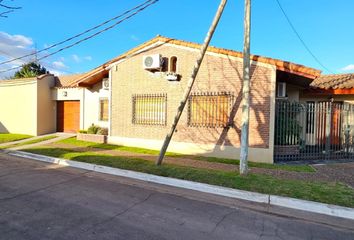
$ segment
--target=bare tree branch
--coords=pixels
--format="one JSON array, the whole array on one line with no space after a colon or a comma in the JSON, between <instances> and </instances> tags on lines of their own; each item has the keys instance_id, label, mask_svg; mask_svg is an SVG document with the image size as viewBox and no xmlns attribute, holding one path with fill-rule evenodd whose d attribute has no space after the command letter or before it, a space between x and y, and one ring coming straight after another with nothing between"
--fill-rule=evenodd
<instances>
[{"instance_id":1,"label":"bare tree branch","mask_svg":"<svg viewBox=\"0 0 354 240\"><path fill-rule=\"evenodd\" d=\"M6 4L1 3L5 0L0 0L0 8L8 9L2 12L0 12L0 17L3 18L8 18L7 14L14 12L14 10L17 10L22 8L23 7L18 7L10 6Z\"/></svg>"}]
</instances>

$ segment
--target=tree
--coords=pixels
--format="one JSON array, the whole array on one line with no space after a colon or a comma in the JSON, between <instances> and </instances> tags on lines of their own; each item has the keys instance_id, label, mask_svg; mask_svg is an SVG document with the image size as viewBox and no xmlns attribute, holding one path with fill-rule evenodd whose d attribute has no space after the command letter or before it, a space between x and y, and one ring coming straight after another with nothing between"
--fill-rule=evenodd
<instances>
[{"instance_id":1,"label":"tree","mask_svg":"<svg viewBox=\"0 0 354 240\"><path fill-rule=\"evenodd\" d=\"M35 77L40 75L50 73L45 69L47 68L43 67L38 63L34 62L29 62L31 63L24 64L19 71L15 72L14 76L11 78L24 78Z\"/></svg>"}]
</instances>

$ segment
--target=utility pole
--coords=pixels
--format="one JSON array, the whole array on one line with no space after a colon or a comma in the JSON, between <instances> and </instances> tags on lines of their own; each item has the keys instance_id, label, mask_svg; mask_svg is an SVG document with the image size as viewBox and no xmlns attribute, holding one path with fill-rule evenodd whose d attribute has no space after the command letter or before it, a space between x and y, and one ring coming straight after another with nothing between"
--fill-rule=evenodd
<instances>
[{"instance_id":1,"label":"utility pole","mask_svg":"<svg viewBox=\"0 0 354 240\"><path fill-rule=\"evenodd\" d=\"M243 77L242 100L242 119L241 138L241 142L240 165L240 175L247 175L248 171L248 159L249 137L249 122L250 100L250 56L250 33L251 19L250 21L251 15L251 0L245 0L245 5L244 28L244 37L243 60Z\"/></svg>"},{"instance_id":2,"label":"utility pole","mask_svg":"<svg viewBox=\"0 0 354 240\"><path fill-rule=\"evenodd\" d=\"M182 100L179 106L170 131L166 136L158 158L156 162L157 165L161 165L165 155L167 149L174 133L184 108L186 104L194 83L202 62L208 47L216 28L224 10L227 2L227 0L221 0L221 1L216 14L207 34L203 44L201 48L200 53L197 59L195 64L191 75L185 92Z\"/></svg>"}]
</instances>

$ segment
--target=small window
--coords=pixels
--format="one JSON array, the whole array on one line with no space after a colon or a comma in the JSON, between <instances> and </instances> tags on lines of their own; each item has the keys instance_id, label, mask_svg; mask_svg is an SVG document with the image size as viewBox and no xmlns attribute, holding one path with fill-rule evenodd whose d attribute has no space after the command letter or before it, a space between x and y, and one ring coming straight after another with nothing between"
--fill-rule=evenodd
<instances>
[{"instance_id":1,"label":"small window","mask_svg":"<svg viewBox=\"0 0 354 240\"><path fill-rule=\"evenodd\" d=\"M100 99L100 111L99 120L102 121L108 121L108 108L109 104L108 103L108 99L106 98L104 99Z\"/></svg>"},{"instance_id":2,"label":"small window","mask_svg":"<svg viewBox=\"0 0 354 240\"><path fill-rule=\"evenodd\" d=\"M168 71L176 73L177 71L177 58L178 57L174 56L172 58L171 56L169 63L170 61L170 70Z\"/></svg>"},{"instance_id":3,"label":"small window","mask_svg":"<svg viewBox=\"0 0 354 240\"><path fill-rule=\"evenodd\" d=\"M284 82L279 82L277 86L277 97L281 97L282 98L286 97L286 83Z\"/></svg>"},{"instance_id":4,"label":"small window","mask_svg":"<svg viewBox=\"0 0 354 240\"><path fill-rule=\"evenodd\" d=\"M228 125L231 108L231 105L233 101L233 95L226 93L208 93L206 94L192 94L189 99L189 104L188 125L195 127L225 127Z\"/></svg>"},{"instance_id":5,"label":"small window","mask_svg":"<svg viewBox=\"0 0 354 240\"><path fill-rule=\"evenodd\" d=\"M166 125L166 116L167 98L167 94L155 94L157 95L150 94L145 95L135 95L132 97L133 107L132 124L150 125Z\"/></svg>"},{"instance_id":6,"label":"small window","mask_svg":"<svg viewBox=\"0 0 354 240\"><path fill-rule=\"evenodd\" d=\"M163 59L162 67L162 71L164 72L168 72L169 68L169 59L166 57L161 58Z\"/></svg>"}]
</instances>

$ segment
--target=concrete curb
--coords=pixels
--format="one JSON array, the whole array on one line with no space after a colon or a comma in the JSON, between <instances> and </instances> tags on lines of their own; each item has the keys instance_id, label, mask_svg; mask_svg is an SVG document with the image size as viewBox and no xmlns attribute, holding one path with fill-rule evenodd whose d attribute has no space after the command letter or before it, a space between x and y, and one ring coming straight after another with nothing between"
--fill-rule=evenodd
<instances>
[{"instance_id":1,"label":"concrete curb","mask_svg":"<svg viewBox=\"0 0 354 240\"><path fill-rule=\"evenodd\" d=\"M34 154L20 151L8 151L7 154L14 156L22 157L45 162L87 170L95 172L130 178L155 183L181 188L183 188L216 195L222 196L254 202L293 209L315 213L331 216L354 220L354 208L341 207L341 206L326 204L303 200L265 194L257 193L246 191L217 186L201 183L159 176L115 168L108 167L94 164L78 162L74 161Z\"/></svg>"}]
</instances>

